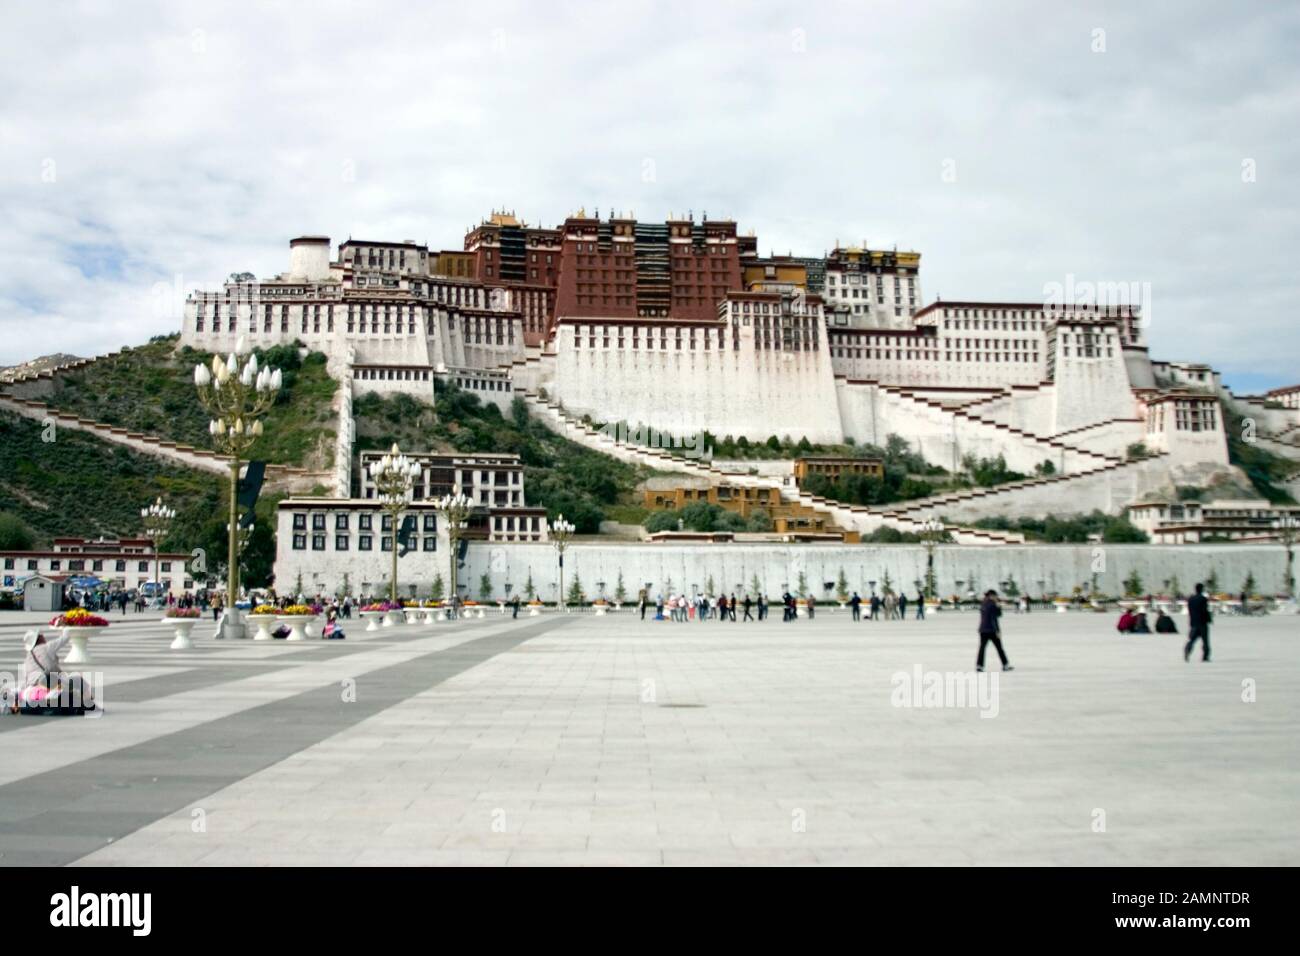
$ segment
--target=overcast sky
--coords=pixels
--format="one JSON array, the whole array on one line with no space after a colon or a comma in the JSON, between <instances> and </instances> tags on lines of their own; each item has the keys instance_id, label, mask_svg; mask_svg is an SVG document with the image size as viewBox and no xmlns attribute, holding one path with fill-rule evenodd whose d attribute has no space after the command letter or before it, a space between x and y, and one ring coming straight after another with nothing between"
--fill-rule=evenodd
<instances>
[{"instance_id":1,"label":"overcast sky","mask_svg":"<svg viewBox=\"0 0 1300 956\"><path fill-rule=\"evenodd\" d=\"M1053 283L1132 283L1149 309L1153 357L1212 362L1237 390L1300 382L1300 328L1296 321L1300 139L1300 5L1276 3L731 3L479 3L284 3L239 8L229 3L7 4L0 53L0 365L59 350L91 356L177 329L185 291L242 270L268 276L287 268L287 239L305 233L426 242L437 248L460 248L465 228L498 206L551 226L582 205L662 221L671 212L728 216L758 233L760 250L819 255L841 241L920 250L924 297L1040 301Z\"/></svg>"}]
</instances>

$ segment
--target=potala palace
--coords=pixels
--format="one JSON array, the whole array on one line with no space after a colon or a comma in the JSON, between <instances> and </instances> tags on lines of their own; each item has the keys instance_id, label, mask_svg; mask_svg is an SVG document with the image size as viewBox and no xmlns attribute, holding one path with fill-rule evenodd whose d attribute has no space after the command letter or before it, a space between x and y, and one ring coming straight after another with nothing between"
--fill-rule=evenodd
<instances>
[{"instance_id":1,"label":"potala palace","mask_svg":"<svg viewBox=\"0 0 1300 956\"><path fill-rule=\"evenodd\" d=\"M1235 397L1209 365L1150 357L1139 302L923 300L919 253L841 246L822 257L760 256L756 237L739 233L735 222L690 215L653 223L580 211L557 228L532 227L509 213L495 213L466 233L463 250L439 251L418 242L292 238L287 272L266 280L239 274L218 290L194 292L186 304L181 342L208 352L299 342L328 356L331 374L352 384L350 394L402 392L431 398L435 379L454 382L506 410L516 397L551 427L592 448L718 486L763 488L852 532L869 532L884 525L912 531L936 513L948 521L957 543L1018 543L1021 537L961 525L992 514L1041 515L1099 509L1114 514L1188 484L1202 487L1233 478L1225 434L1224 404L1250 418L1263 442L1288 457L1299 457L1300 386L1256 397ZM645 425L679 438L704 432L761 441L774 434L819 443L883 443L890 434L902 436L929 462L956 471L963 456L1003 457L1009 469L1038 478L879 508L850 506L807 494L790 477L791 462L710 463L620 440L605 424ZM350 500L357 486L345 420L333 497ZM529 513L524 535L504 521L491 540L545 541L545 519ZM1196 541L1195 534L1161 536L1162 522L1149 520L1154 542ZM293 530L287 514L306 506L285 502L280 551ZM1165 514L1164 522L1175 528L1182 514Z\"/></svg>"}]
</instances>

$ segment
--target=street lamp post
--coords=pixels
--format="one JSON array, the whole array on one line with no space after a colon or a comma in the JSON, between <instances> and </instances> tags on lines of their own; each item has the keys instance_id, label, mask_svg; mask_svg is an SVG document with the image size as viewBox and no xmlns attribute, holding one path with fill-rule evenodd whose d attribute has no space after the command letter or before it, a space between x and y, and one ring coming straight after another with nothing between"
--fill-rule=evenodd
<instances>
[{"instance_id":1,"label":"street lamp post","mask_svg":"<svg viewBox=\"0 0 1300 956\"><path fill-rule=\"evenodd\" d=\"M563 589L564 569L564 553L568 546L569 540L576 529L574 524L565 520L561 513L549 527L549 536L558 556L559 578L559 586L558 601L563 609L567 614L567 600Z\"/></svg>"},{"instance_id":2,"label":"street lamp post","mask_svg":"<svg viewBox=\"0 0 1300 956\"><path fill-rule=\"evenodd\" d=\"M394 443L389 453L369 465L369 474L375 486L377 499L383 511L390 518L392 565L390 583L390 602L398 604L398 589L397 574L399 526L402 514L409 504L414 480L421 474L421 465L401 453L398 445Z\"/></svg>"},{"instance_id":3,"label":"street lamp post","mask_svg":"<svg viewBox=\"0 0 1300 956\"><path fill-rule=\"evenodd\" d=\"M1287 512L1281 516L1278 524L1279 532L1279 538L1285 550L1286 556L1286 566L1285 585L1287 598L1295 599L1294 556L1294 545L1297 531L1300 527L1300 522L1294 514Z\"/></svg>"},{"instance_id":4,"label":"street lamp post","mask_svg":"<svg viewBox=\"0 0 1300 956\"><path fill-rule=\"evenodd\" d=\"M446 526L450 551L450 591L454 615L457 596L457 575L458 545L473 509L472 501L468 496L462 493L459 485L454 485L451 493L442 496L434 501L435 512Z\"/></svg>"},{"instance_id":5,"label":"street lamp post","mask_svg":"<svg viewBox=\"0 0 1300 956\"><path fill-rule=\"evenodd\" d=\"M154 551L154 580L155 588L154 599L158 601L160 585L160 543L165 537L175 516L175 510L165 505L159 496L155 502L140 510L145 534L152 542Z\"/></svg>"},{"instance_id":6,"label":"street lamp post","mask_svg":"<svg viewBox=\"0 0 1300 956\"><path fill-rule=\"evenodd\" d=\"M263 433L262 418L273 405L282 383L280 370L259 366L256 355L251 355L241 364L239 357L247 350L241 337L224 363L219 356L214 356L210 367L199 364L194 368L194 381L200 403L212 417L209 428L214 446L230 458L229 527L228 540L227 613L234 615L239 583L237 527L238 523L237 496L241 457Z\"/></svg>"},{"instance_id":7,"label":"street lamp post","mask_svg":"<svg viewBox=\"0 0 1300 956\"><path fill-rule=\"evenodd\" d=\"M938 518L932 515L922 525L923 538L927 555L927 567L925 583L925 597L932 599L936 597L936 583L934 567L934 556L938 541L944 530L944 525Z\"/></svg>"}]
</instances>

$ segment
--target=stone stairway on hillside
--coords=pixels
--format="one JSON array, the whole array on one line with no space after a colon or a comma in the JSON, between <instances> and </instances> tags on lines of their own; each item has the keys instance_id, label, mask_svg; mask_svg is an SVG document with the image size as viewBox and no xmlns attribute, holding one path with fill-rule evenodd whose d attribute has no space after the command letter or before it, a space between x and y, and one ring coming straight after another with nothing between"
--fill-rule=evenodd
<instances>
[{"instance_id":1,"label":"stone stairway on hillside","mask_svg":"<svg viewBox=\"0 0 1300 956\"><path fill-rule=\"evenodd\" d=\"M229 473L229 460L211 451L114 426L61 411L36 400L19 398L6 394L0 394L0 410L7 410L42 423L51 422L58 428L66 428L86 433L94 437L179 466L224 476ZM268 464L266 474L269 487L301 492L308 491L317 484L328 482L331 473L319 473L295 466Z\"/></svg>"},{"instance_id":2,"label":"stone stairway on hillside","mask_svg":"<svg viewBox=\"0 0 1300 956\"><path fill-rule=\"evenodd\" d=\"M1064 501L1069 501L1070 486L1086 479L1093 480L1105 474L1116 474L1123 470L1140 466L1145 462L1167 458L1169 453L1160 452L1141 459L1119 460L1100 468L1068 474L1047 476L1011 482L985 488L973 488L900 503L892 509L901 517L935 513L953 505L980 500L997 500L1001 511L1014 510L1014 498L1028 490L1038 491L1048 487Z\"/></svg>"},{"instance_id":3,"label":"stone stairway on hillside","mask_svg":"<svg viewBox=\"0 0 1300 956\"><path fill-rule=\"evenodd\" d=\"M584 446L626 462L707 479L713 483L772 489L785 501L803 505L827 517L837 527L869 534L885 525L905 532L920 533L928 515L921 517L897 514L889 510L846 504L810 494L794 486L771 478L722 471L702 462L681 458L664 451L622 441L566 414L558 402L542 398L538 393L530 391L520 393L530 412L554 431ZM972 528L951 526L947 529L956 543L997 544L1024 542L1023 535Z\"/></svg>"},{"instance_id":4,"label":"stone stairway on hillside","mask_svg":"<svg viewBox=\"0 0 1300 956\"><path fill-rule=\"evenodd\" d=\"M1035 456L1047 460L1062 459L1061 471L1068 473L1098 470L1124 459L1095 452L1052 438L1046 438L980 415L968 407L949 407L937 400L923 395L916 394L915 390L889 385L878 385L878 391L898 402L910 403L918 409L929 414L938 414L951 418L955 424L964 424L972 433L973 437L982 437L998 443L1015 442Z\"/></svg>"}]
</instances>

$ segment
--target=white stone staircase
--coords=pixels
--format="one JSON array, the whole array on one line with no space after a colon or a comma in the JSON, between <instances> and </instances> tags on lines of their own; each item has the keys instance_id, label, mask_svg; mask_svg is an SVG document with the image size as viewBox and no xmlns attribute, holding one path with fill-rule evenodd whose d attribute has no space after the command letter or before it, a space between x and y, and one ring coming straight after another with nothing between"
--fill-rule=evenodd
<instances>
[{"instance_id":1,"label":"white stone staircase","mask_svg":"<svg viewBox=\"0 0 1300 956\"><path fill-rule=\"evenodd\" d=\"M657 470L705 478L713 483L776 490L784 502L801 504L825 514L839 527L869 534L884 525L904 532L920 533L929 513L920 516L899 513L895 510L851 505L814 495L770 477L724 472L704 462L687 459L660 450L622 441L566 414L559 403L541 397L536 391L518 392L532 415L559 434L579 444L628 463L641 465ZM963 544L999 544L1024 542L1022 534L949 526L948 530L954 541Z\"/></svg>"}]
</instances>

